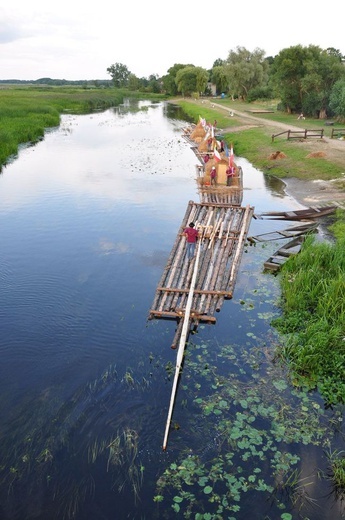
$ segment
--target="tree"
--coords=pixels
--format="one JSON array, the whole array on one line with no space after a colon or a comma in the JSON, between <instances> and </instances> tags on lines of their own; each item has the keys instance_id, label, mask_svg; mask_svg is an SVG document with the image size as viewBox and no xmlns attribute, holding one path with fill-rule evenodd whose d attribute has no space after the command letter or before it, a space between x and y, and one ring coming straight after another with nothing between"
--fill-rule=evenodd
<instances>
[{"instance_id":1,"label":"tree","mask_svg":"<svg viewBox=\"0 0 345 520\"><path fill-rule=\"evenodd\" d=\"M179 93L176 81L176 76L179 70L192 65L174 64L173 66L168 69L168 74L164 76L163 75L162 81L165 92L169 95L173 96L178 94Z\"/></svg>"},{"instance_id":2,"label":"tree","mask_svg":"<svg viewBox=\"0 0 345 520\"><path fill-rule=\"evenodd\" d=\"M345 74L345 70L341 62L341 55L331 50L326 51L317 46L311 45L304 47L298 45L283 50L276 56L272 65L272 79L274 83L278 94L281 99L283 107L289 112L298 112L302 111L306 114L323 118L327 117L327 110L329 106L329 98L334 84Z\"/></svg>"},{"instance_id":3,"label":"tree","mask_svg":"<svg viewBox=\"0 0 345 520\"><path fill-rule=\"evenodd\" d=\"M227 71L227 67L224 65L213 66L211 73L211 80L216 86L216 91L219 93L225 92L223 93L228 92L229 88L229 80Z\"/></svg>"},{"instance_id":4,"label":"tree","mask_svg":"<svg viewBox=\"0 0 345 520\"><path fill-rule=\"evenodd\" d=\"M209 75L208 71L200 67L190 66L186 66L178 71L176 75L176 83L178 91L179 92L186 96L189 96L193 93L204 93L207 86Z\"/></svg>"},{"instance_id":5,"label":"tree","mask_svg":"<svg viewBox=\"0 0 345 520\"><path fill-rule=\"evenodd\" d=\"M331 92L330 97L330 108L336 117L341 121L345 121L345 76L343 78L337 81L334 85Z\"/></svg>"},{"instance_id":6,"label":"tree","mask_svg":"<svg viewBox=\"0 0 345 520\"><path fill-rule=\"evenodd\" d=\"M312 115L317 115L321 119L326 118L329 110L329 100L333 86L340 77L345 74L344 68L338 55L316 48L314 58L308 65L307 72L302 80L303 104L303 110Z\"/></svg>"},{"instance_id":7,"label":"tree","mask_svg":"<svg viewBox=\"0 0 345 520\"><path fill-rule=\"evenodd\" d=\"M129 74L128 79L127 86L129 90L134 91L139 90L140 86L140 81L133 73Z\"/></svg>"},{"instance_id":8,"label":"tree","mask_svg":"<svg viewBox=\"0 0 345 520\"><path fill-rule=\"evenodd\" d=\"M114 86L117 87L122 88L127 86L129 76L131 73L128 69L126 65L120 63L116 63L107 68L107 72L111 75Z\"/></svg>"},{"instance_id":9,"label":"tree","mask_svg":"<svg viewBox=\"0 0 345 520\"><path fill-rule=\"evenodd\" d=\"M159 79L159 76L155 74L151 74L148 79L148 81L149 91L155 93L160 93L161 91L161 83Z\"/></svg>"},{"instance_id":10,"label":"tree","mask_svg":"<svg viewBox=\"0 0 345 520\"><path fill-rule=\"evenodd\" d=\"M237 51L230 51L225 65L228 81L229 89L233 96L245 99L251 89L267 85L269 64L267 60L265 60L265 51L257 47L252 53L243 47L237 47Z\"/></svg>"}]
</instances>

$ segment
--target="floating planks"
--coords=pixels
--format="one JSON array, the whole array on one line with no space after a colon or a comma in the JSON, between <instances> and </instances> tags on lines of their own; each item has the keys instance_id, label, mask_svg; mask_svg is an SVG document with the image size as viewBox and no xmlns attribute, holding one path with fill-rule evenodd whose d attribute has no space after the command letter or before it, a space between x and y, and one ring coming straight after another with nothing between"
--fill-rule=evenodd
<instances>
[{"instance_id":1,"label":"floating planks","mask_svg":"<svg viewBox=\"0 0 345 520\"><path fill-rule=\"evenodd\" d=\"M248 236L248 240L250 243L270 241L278 240L279 239L292 238L310 233L317 233L318 222L309 222L301 225L294 226L284 230L280 230L264 233L254 236Z\"/></svg>"},{"instance_id":2,"label":"floating planks","mask_svg":"<svg viewBox=\"0 0 345 520\"><path fill-rule=\"evenodd\" d=\"M179 320L184 317L191 281L194 269L194 259L188 261L186 240L182 232L192 220L202 237L202 242L199 265L190 314L191 320L196 324L202 321L210 323L216 323L215 313L220 311L224 300L232 298L237 274L254 208L250 207L237 207L203 202L197 203L190 201L187 208L165 268L157 288L153 303L149 312L149 319L160 318L169 318Z\"/></svg>"},{"instance_id":3,"label":"floating planks","mask_svg":"<svg viewBox=\"0 0 345 520\"><path fill-rule=\"evenodd\" d=\"M299 253L305 238L304 236L300 235L277 250L264 264L264 268L271 271L275 272L279 271L282 265L286 262L288 258Z\"/></svg>"},{"instance_id":4,"label":"floating planks","mask_svg":"<svg viewBox=\"0 0 345 520\"><path fill-rule=\"evenodd\" d=\"M337 209L335 205L330 206L318 207L310 207L306 209L290 211L286 212L272 212L262 213L259 215L255 215L254 218L258 219L267 218L265 219L288 220L308 220L320 218L334 213Z\"/></svg>"}]
</instances>

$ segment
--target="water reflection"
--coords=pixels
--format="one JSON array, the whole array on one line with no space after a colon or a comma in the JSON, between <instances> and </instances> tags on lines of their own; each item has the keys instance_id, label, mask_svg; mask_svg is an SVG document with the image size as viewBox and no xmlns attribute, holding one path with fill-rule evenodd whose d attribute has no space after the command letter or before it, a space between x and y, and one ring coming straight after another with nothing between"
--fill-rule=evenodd
<instances>
[{"instance_id":1,"label":"water reflection","mask_svg":"<svg viewBox=\"0 0 345 520\"><path fill-rule=\"evenodd\" d=\"M278 311L275 305L280 293L277 278L262 273L262 264L276 244L249 248L244 255L233 301L224 305L215 326L202 326L187 350L186 365L180 385L169 450L163 455L161 448L171 388L171 370L175 362L175 353L169 349L176 325L172 322L147 322L147 315L159 280L189 200L199 200L194 175L196 158L180 135L184 122L178 110L168 104L143 102L132 104L128 102L119 108L82 116L65 115L58 129L48 132L43 142L21 151L19 158L5 169L0 179L0 321L0 332L1 458L0 477L1 519L89 518L129 518L176 518L169 493L162 504L153 500L166 481L165 471L173 464L179 465L186 455L196 455L209 473L212 457L231 453L223 433L232 421L241 419L238 412L250 415L235 396L226 395L227 406L219 405L221 393L239 391L243 400L251 390L259 401L251 411L264 407L254 418L261 430L267 427L268 419L262 416L267 407L265 388L275 389L281 405L300 407L301 401L282 388L283 397L269 381L271 366L270 354L276 340L268 322ZM235 158L244 171L244 203L255 206L256 211L283 210L299 206L244 159ZM281 512L267 503L267 493L258 490L253 496L242 492L240 514L226 512L239 519L250 512L255 501L258 519L263 511L273 520L281 518ZM313 454L314 465L321 464L322 452L313 445L282 445L268 432L265 438L270 447L300 454L304 476L309 453ZM209 502L203 487L195 483L196 500L206 512ZM251 234L272 230L272 222L253 220ZM329 502L322 497L319 511L312 520L329 518ZM265 482L270 481L271 463L265 459L260 467ZM246 479L253 464L243 459L240 466ZM324 495L324 487L314 478L315 496ZM332 509L333 519L341 518L338 504ZM205 413L206 404L222 413ZM285 374L274 373L278 387ZM245 454L241 446L236 458Z\"/></svg>"}]
</instances>

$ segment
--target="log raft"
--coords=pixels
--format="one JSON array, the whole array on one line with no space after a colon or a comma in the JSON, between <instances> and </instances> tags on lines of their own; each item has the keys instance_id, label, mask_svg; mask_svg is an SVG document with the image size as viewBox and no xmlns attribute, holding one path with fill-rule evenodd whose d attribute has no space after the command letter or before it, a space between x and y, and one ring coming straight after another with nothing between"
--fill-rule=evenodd
<instances>
[{"instance_id":1,"label":"log raft","mask_svg":"<svg viewBox=\"0 0 345 520\"><path fill-rule=\"evenodd\" d=\"M178 323L172 347L176 349L181 333L181 323L184 317L196 259L188 260L187 244L183 231L193 220L201 238L201 249L197 275L189 315L189 331L200 322L212 324L216 323L215 313L220 311L224 301L232 298L237 275L251 220L255 209L249 206L245 207L224 204L218 205L211 202L196 203L190 200L166 265L156 290L154 300L150 310L148 319L175 319Z\"/></svg>"}]
</instances>

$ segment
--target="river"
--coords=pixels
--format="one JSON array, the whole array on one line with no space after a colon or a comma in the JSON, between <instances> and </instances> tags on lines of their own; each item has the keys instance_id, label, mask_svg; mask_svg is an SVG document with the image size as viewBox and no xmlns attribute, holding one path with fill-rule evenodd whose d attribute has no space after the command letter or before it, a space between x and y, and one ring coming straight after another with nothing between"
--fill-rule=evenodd
<instances>
[{"instance_id":1,"label":"river","mask_svg":"<svg viewBox=\"0 0 345 520\"><path fill-rule=\"evenodd\" d=\"M263 263L278 246L273 242L246 247L232 300L224 304L215 325L203 325L189 339L166 453L161 451L177 353L170 348L176 322L147 319L156 289L189 200L199 201L195 177L196 157L181 136L186 117L174 105L141 101L86 115L63 115L60 126L49 131L37 145L24 147L0 175L0 360L1 423L0 428L0 520L54 519L101 520L184 518L245 520L308 518L312 520L340 520L344 513L327 475L329 464L324 452L339 449L343 440L341 428L342 411L325 410L318 394L306 394L291 387L284 367L272 361L279 340L269 322L279 314L279 279L263 270ZM235 157L244 172L244 204L254 206L256 212L296 209L300 205L285 193L281 182L267 179L244 158ZM287 227L284 223L253 219L249 232L253 235Z\"/></svg>"}]
</instances>

